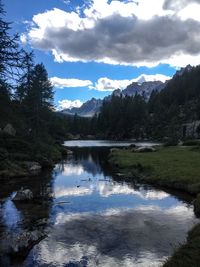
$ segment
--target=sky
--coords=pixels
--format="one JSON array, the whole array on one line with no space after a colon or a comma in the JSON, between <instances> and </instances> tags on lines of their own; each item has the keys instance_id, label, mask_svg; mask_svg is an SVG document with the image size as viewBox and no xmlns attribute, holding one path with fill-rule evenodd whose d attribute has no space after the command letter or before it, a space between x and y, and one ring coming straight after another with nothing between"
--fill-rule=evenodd
<instances>
[{"instance_id":1,"label":"sky","mask_svg":"<svg viewBox=\"0 0 200 267\"><path fill-rule=\"evenodd\" d=\"M116 89L123 89L133 81L139 81L145 76L146 80L159 80L164 81L172 77L176 70L189 64L193 66L200 64L200 0L83 0L2 0L7 13L5 19L12 22L12 31L19 33L21 44L28 50L34 50L36 63L44 63L54 88L55 94L55 106L59 109L77 107L93 97L102 99Z\"/></svg>"}]
</instances>

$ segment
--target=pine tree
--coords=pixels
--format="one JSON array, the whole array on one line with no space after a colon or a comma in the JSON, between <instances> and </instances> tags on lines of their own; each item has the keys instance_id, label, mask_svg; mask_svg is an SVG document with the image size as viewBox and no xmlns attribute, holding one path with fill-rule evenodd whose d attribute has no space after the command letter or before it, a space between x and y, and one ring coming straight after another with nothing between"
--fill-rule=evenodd
<instances>
[{"instance_id":1,"label":"pine tree","mask_svg":"<svg viewBox=\"0 0 200 267\"><path fill-rule=\"evenodd\" d=\"M27 113L27 117L29 120L32 136L32 137L39 138L39 136L42 131L45 133L46 129L45 129L48 119L48 115L51 110L52 112L53 106L53 88L48 78L48 75L46 70L43 64L37 64L30 73L29 81L30 85L30 87L27 91L27 93L24 99L24 103L26 112Z\"/></svg>"},{"instance_id":2,"label":"pine tree","mask_svg":"<svg viewBox=\"0 0 200 267\"><path fill-rule=\"evenodd\" d=\"M29 53L26 53L25 51L25 55L22 64L23 62L23 71L21 76L19 79L18 83L19 83L16 89L15 96L16 98L20 103L21 104L27 95L28 93L31 89L31 74L33 70L34 66L33 57L33 52Z\"/></svg>"},{"instance_id":3,"label":"pine tree","mask_svg":"<svg viewBox=\"0 0 200 267\"><path fill-rule=\"evenodd\" d=\"M13 36L10 35L9 32L11 28L11 23L4 21L3 16L4 18L5 12L3 8L2 1L0 0L0 79L7 80L9 77L9 79L14 78L16 74L18 74L19 69L21 68L22 64L21 60L23 59L23 55L22 50L19 49L19 46L18 41L19 37L17 34Z\"/></svg>"}]
</instances>

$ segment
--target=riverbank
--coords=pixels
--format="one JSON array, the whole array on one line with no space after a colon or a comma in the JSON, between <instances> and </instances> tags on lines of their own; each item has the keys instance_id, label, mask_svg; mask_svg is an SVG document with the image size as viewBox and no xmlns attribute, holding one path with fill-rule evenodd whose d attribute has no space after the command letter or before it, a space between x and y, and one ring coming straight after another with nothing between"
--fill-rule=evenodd
<instances>
[{"instance_id":1,"label":"riverbank","mask_svg":"<svg viewBox=\"0 0 200 267\"><path fill-rule=\"evenodd\" d=\"M194 209L197 215L199 215L200 199L199 195L200 191L200 148L194 146L190 147L184 146L176 146L174 147L158 147L156 152L143 152L137 153L134 148L113 150L110 156L110 161L116 170L122 175L128 179L132 179L136 178L148 183L163 187L177 189L191 194L195 197L198 196L194 202L196 205L196 210ZM163 267L198 267L200 260L200 224L196 226L189 232L186 244L180 247L164 265Z\"/></svg>"},{"instance_id":2,"label":"riverbank","mask_svg":"<svg viewBox=\"0 0 200 267\"><path fill-rule=\"evenodd\" d=\"M22 140L20 138L4 136L3 138L1 135L0 142L0 178L6 178L22 177L31 176L36 174L42 169L49 168L53 168L54 164L70 153L70 151L64 147L61 143L57 143L53 142L49 143L40 142L34 143Z\"/></svg>"},{"instance_id":3,"label":"riverbank","mask_svg":"<svg viewBox=\"0 0 200 267\"><path fill-rule=\"evenodd\" d=\"M145 152L141 153L134 152L134 148L118 150L118 149L113 151L110 158L110 162L123 174L127 177L138 177L146 182L154 184L184 191L191 194L196 195L200 192L200 147L175 146L177 147L158 147L156 152Z\"/></svg>"}]
</instances>

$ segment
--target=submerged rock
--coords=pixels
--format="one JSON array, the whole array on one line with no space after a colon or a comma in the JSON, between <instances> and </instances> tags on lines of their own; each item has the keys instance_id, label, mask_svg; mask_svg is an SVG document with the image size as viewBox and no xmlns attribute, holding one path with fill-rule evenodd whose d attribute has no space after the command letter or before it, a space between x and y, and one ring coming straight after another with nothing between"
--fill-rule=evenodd
<instances>
[{"instance_id":1,"label":"submerged rock","mask_svg":"<svg viewBox=\"0 0 200 267\"><path fill-rule=\"evenodd\" d=\"M16 201L21 201L32 200L33 198L33 194L31 190L27 189L24 190L22 189L18 191L17 192L13 199L11 200Z\"/></svg>"}]
</instances>

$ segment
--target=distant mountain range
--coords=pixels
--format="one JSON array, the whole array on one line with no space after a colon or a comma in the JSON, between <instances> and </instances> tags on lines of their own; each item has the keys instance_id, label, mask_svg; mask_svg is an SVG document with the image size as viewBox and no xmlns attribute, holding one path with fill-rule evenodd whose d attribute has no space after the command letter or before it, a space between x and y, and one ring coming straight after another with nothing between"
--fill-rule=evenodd
<instances>
[{"instance_id":1,"label":"distant mountain range","mask_svg":"<svg viewBox=\"0 0 200 267\"><path fill-rule=\"evenodd\" d=\"M82 117L91 117L95 115L95 113L97 113L99 112L103 102L103 100L99 99L92 98L86 102L80 107L79 108L75 107L71 109L65 109L60 112L67 115L74 115L76 114Z\"/></svg>"},{"instance_id":2,"label":"distant mountain range","mask_svg":"<svg viewBox=\"0 0 200 267\"><path fill-rule=\"evenodd\" d=\"M74 115L76 114L82 117L91 117L93 116L100 111L103 101L110 101L113 95L116 96L123 96L121 97L129 96L133 96L136 94L144 95L144 96L147 100L150 96L153 90L155 90L160 91L164 89L169 80L165 82L159 81L153 80L155 81L149 81L149 76L145 75L142 75L138 81L134 82L129 85L123 90L117 89L112 92L112 94L106 97L102 100L93 98L84 103L81 107L77 108L67 109L62 110L61 113L63 114L70 115ZM182 68L175 73L174 77L181 76L185 71L189 71L193 68L189 65L185 67L187 68Z\"/></svg>"}]
</instances>

